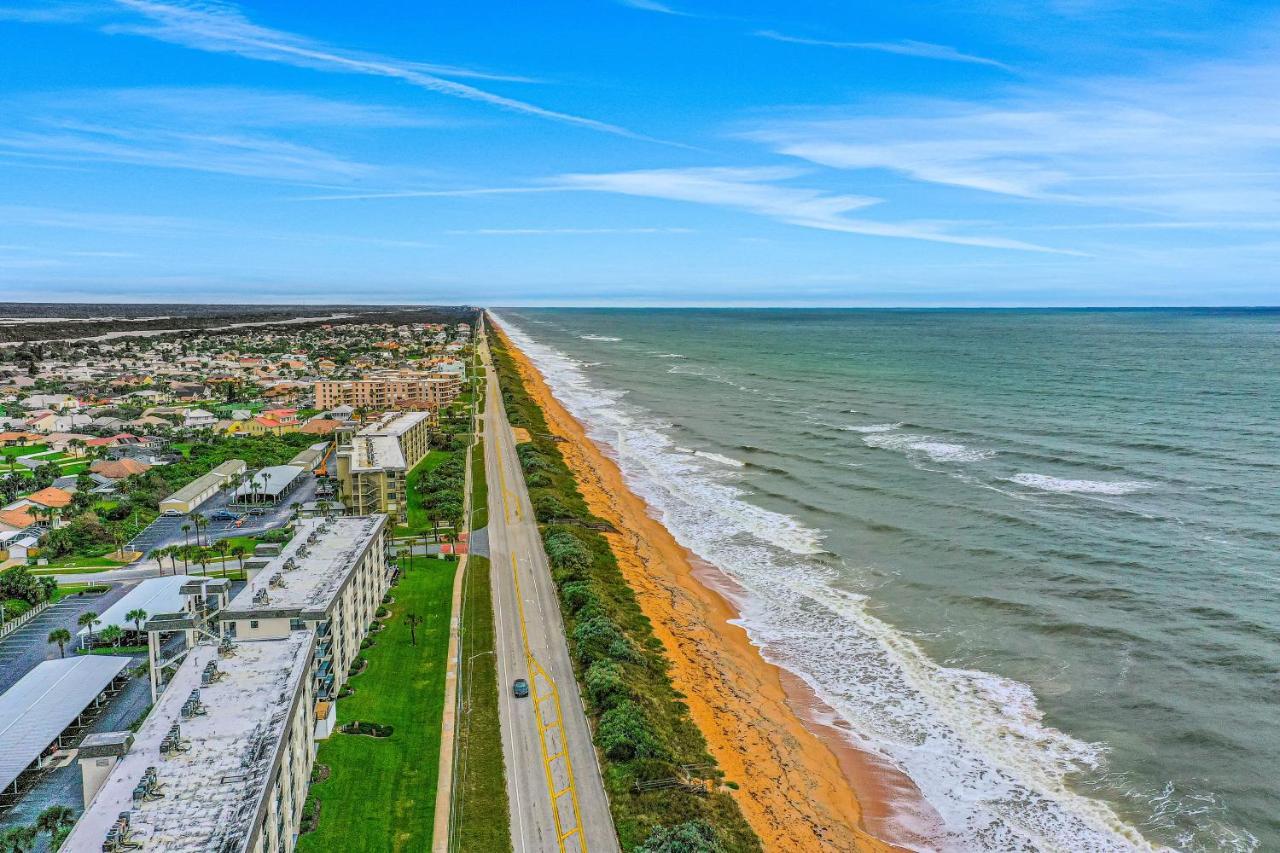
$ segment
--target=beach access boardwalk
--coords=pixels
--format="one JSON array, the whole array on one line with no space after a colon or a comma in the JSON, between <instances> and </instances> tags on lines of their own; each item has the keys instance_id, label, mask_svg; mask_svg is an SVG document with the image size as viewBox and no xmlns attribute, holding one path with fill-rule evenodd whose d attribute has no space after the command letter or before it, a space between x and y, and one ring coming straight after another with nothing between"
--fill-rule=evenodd
<instances>
[{"instance_id":1,"label":"beach access boardwalk","mask_svg":"<svg viewBox=\"0 0 1280 853\"><path fill-rule=\"evenodd\" d=\"M589 727L572 668L556 592L515 447L515 443L487 347L483 347L487 378L483 441L489 505L488 541L492 568L500 698L499 705L514 853L550 853L558 851L603 853L620 850ZM527 698L514 697L512 683L524 678L531 688Z\"/></svg>"}]
</instances>

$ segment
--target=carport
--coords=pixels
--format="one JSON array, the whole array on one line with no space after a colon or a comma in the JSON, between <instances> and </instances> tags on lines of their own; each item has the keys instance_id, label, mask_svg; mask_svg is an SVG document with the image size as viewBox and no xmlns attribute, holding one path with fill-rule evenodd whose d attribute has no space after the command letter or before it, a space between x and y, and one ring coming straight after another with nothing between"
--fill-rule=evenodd
<instances>
[{"instance_id":1,"label":"carport","mask_svg":"<svg viewBox=\"0 0 1280 853\"><path fill-rule=\"evenodd\" d=\"M76 742L90 720L104 703L116 695L128 677L123 671L132 661L128 657L85 655L80 657L47 661L35 667L0 697L0 805L9 806L21 791L23 782L44 767L58 750Z\"/></svg>"}]
</instances>

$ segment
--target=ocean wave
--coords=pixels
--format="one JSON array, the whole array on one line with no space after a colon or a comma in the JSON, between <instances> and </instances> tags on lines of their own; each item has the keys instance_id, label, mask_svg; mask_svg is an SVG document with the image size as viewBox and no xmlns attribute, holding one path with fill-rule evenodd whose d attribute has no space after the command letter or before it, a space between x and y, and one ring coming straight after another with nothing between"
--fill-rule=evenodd
<instances>
[{"instance_id":1,"label":"ocean wave","mask_svg":"<svg viewBox=\"0 0 1280 853\"><path fill-rule=\"evenodd\" d=\"M934 461L941 462L974 462L988 459L996 455L996 451L971 448L962 444L940 441L927 435L878 432L864 436L863 442L869 446L884 449L901 451L909 455L923 455Z\"/></svg>"},{"instance_id":2,"label":"ocean wave","mask_svg":"<svg viewBox=\"0 0 1280 853\"><path fill-rule=\"evenodd\" d=\"M1151 489L1153 484L1141 481L1099 481L1059 478L1041 474L1029 473L1019 473L1008 479L1017 484L1045 491L1061 493L1082 493L1118 496Z\"/></svg>"},{"instance_id":3,"label":"ocean wave","mask_svg":"<svg viewBox=\"0 0 1280 853\"><path fill-rule=\"evenodd\" d=\"M688 447L676 447L675 450L682 453L689 453L690 456L698 456L702 459L708 459L723 465L727 465L731 467L746 467L746 462L734 459L732 456L724 456L719 453L714 453L711 451L706 451L692 450Z\"/></svg>"},{"instance_id":4,"label":"ocean wave","mask_svg":"<svg viewBox=\"0 0 1280 853\"><path fill-rule=\"evenodd\" d=\"M740 621L766 658L798 675L849 725L859 746L877 752L905 772L941 818L946 836L937 840L938 849L960 851L1055 850L1095 853L1156 849L1103 802L1073 791L1067 777L1102 764L1103 748L1073 738L1047 724L1029 686L985 672L944 666L931 659L917 643L876 616L865 597L836 587L838 559L821 549L822 533L785 514L768 511L747 502L742 491L710 474L698 459L680 451L646 413L622 402L621 396L588 382L570 358L503 322L508 333L537 366L560 401L616 457L629 487L649 504L679 543L726 572L745 592ZM870 433L863 440L901 439L891 449L963 462L991 454L923 436L894 436Z\"/></svg>"},{"instance_id":5,"label":"ocean wave","mask_svg":"<svg viewBox=\"0 0 1280 853\"><path fill-rule=\"evenodd\" d=\"M679 353L667 353L651 352L656 358L667 359L684 359L688 357Z\"/></svg>"},{"instance_id":6,"label":"ocean wave","mask_svg":"<svg viewBox=\"0 0 1280 853\"><path fill-rule=\"evenodd\" d=\"M847 431L867 434L886 433L900 428L904 425L899 422L897 423L888 423L864 425L844 425L836 428L842 431Z\"/></svg>"},{"instance_id":7,"label":"ocean wave","mask_svg":"<svg viewBox=\"0 0 1280 853\"><path fill-rule=\"evenodd\" d=\"M600 342L620 342L622 339L618 337L606 336L591 334L579 335L579 339Z\"/></svg>"}]
</instances>

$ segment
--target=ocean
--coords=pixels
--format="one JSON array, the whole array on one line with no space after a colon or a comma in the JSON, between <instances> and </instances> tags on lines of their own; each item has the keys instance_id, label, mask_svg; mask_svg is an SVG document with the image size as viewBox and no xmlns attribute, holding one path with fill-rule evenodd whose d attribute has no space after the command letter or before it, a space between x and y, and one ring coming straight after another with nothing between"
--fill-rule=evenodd
<instances>
[{"instance_id":1,"label":"ocean","mask_svg":"<svg viewBox=\"0 0 1280 853\"><path fill-rule=\"evenodd\" d=\"M798 675L843 718L856 744L884 756L911 777L944 822L938 849L1104 851L1174 848L1190 851L1280 851L1280 312L1236 310L661 310L519 309L495 311L568 409L618 461L629 486L652 506L679 542L721 569L743 589L742 622L766 658Z\"/></svg>"}]
</instances>

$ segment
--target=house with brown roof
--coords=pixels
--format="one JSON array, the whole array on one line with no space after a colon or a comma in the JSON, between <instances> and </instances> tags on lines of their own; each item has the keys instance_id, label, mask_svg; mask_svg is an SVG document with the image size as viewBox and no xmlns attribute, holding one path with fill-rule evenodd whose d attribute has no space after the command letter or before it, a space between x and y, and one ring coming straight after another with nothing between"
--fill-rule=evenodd
<instances>
[{"instance_id":1,"label":"house with brown roof","mask_svg":"<svg viewBox=\"0 0 1280 853\"><path fill-rule=\"evenodd\" d=\"M37 523L37 519L30 513L27 504L17 508L0 510L0 530L11 531L26 530Z\"/></svg>"},{"instance_id":2,"label":"house with brown roof","mask_svg":"<svg viewBox=\"0 0 1280 853\"><path fill-rule=\"evenodd\" d=\"M73 496L64 490L53 487L47 487L26 496L24 500L47 508L60 509L70 505Z\"/></svg>"},{"instance_id":3,"label":"house with brown roof","mask_svg":"<svg viewBox=\"0 0 1280 853\"><path fill-rule=\"evenodd\" d=\"M302 426L299 431L306 434L325 436L332 434L341 424L341 421L333 419L316 418L309 421Z\"/></svg>"},{"instance_id":4,"label":"house with brown roof","mask_svg":"<svg viewBox=\"0 0 1280 853\"><path fill-rule=\"evenodd\" d=\"M93 463L90 467L91 472L113 480L117 480L148 471L152 466L133 459L124 458L117 460L100 460Z\"/></svg>"}]
</instances>

